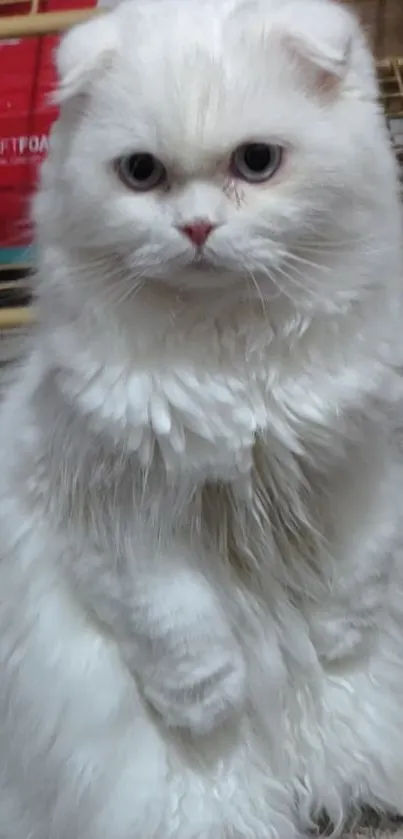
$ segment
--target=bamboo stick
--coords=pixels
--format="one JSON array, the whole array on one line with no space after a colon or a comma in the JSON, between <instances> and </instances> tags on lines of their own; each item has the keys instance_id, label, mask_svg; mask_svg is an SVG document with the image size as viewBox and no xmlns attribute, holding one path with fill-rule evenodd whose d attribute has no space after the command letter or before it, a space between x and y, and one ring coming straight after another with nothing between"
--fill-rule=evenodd
<instances>
[{"instance_id":1,"label":"bamboo stick","mask_svg":"<svg viewBox=\"0 0 403 839\"><path fill-rule=\"evenodd\" d=\"M394 62L400 67L403 67L403 56L393 56L389 57L376 61L376 65L378 69L391 68Z\"/></svg>"},{"instance_id":2,"label":"bamboo stick","mask_svg":"<svg viewBox=\"0 0 403 839\"><path fill-rule=\"evenodd\" d=\"M0 309L0 330L21 327L31 324L33 320L32 315L32 311L29 306L24 307L13 307Z\"/></svg>"},{"instance_id":3,"label":"bamboo stick","mask_svg":"<svg viewBox=\"0 0 403 839\"><path fill-rule=\"evenodd\" d=\"M14 272L12 273L30 271L32 268L32 263L27 262L25 263L0 263L0 272ZM0 250L1 252L1 247Z\"/></svg>"},{"instance_id":4,"label":"bamboo stick","mask_svg":"<svg viewBox=\"0 0 403 839\"><path fill-rule=\"evenodd\" d=\"M0 40L24 37L34 37L42 35L60 33L66 30L74 25L84 21L99 13L99 9L91 8L86 9L61 11L59 12L46 12L37 14L15 15L0 18Z\"/></svg>"},{"instance_id":5,"label":"bamboo stick","mask_svg":"<svg viewBox=\"0 0 403 839\"><path fill-rule=\"evenodd\" d=\"M12 289L18 290L27 288L27 283L22 280L18 279L12 280L1 280L1 272L0 275L0 293L3 291L8 291Z\"/></svg>"}]
</instances>

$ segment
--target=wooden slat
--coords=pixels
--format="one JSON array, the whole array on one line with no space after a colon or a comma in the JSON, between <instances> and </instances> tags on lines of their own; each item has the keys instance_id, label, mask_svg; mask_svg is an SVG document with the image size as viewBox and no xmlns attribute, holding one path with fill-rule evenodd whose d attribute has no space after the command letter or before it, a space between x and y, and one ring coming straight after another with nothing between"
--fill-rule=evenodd
<instances>
[{"instance_id":1,"label":"wooden slat","mask_svg":"<svg viewBox=\"0 0 403 839\"><path fill-rule=\"evenodd\" d=\"M380 88L381 101L385 109L386 117L403 117L403 59L399 57L384 60L378 63L378 72Z\"/></svg>"},{"instance_id":2,"label":"wooden slat","mask_svg":"<svg viewBox=\"0 0 403 839\"><path fill-rule=\"evenodd\" d=\"M35 14L16 15L0 17L0 40L27 37L34 37L49 34L55 34L60 33L70 28L74 25L84 21L90 18L99 11L91 7L90 9L74 10L70 10L58 12L47 12Z\"/></svg>"},{"instance_id":3,"label":"wooden slat","mask_svg":"<svg viewBox=\"0 0 403 839\"><path fill-rule=\"evenodd\" d=\"M0 330L21 327L32 323L32 312L30 308L26 306L22 307L16 307L0 310Z\"/></svg>"}]
</instances>

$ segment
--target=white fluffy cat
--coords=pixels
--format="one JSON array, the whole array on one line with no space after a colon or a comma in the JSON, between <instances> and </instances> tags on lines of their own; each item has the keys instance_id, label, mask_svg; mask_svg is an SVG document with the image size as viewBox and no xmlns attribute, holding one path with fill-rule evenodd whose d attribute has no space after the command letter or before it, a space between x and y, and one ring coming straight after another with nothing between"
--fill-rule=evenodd
<instances>
[{"instance_id":1,"label":"white fluffy cat","mask_svg":"<svg viewBox=\"0 0 403 839\"><path fill-rule=\"evenodd\" d=\"M380 108L372 63L357 22L348 10L323 0L135 0L69 33L58 54L61 111L35 205L39 259L38 324L30 355L2 408L0 498L0 839L293 839L306 833L323 813L337 830L364 805L397 813L403 800L403 643L402 460L394 427L401 392L397 368L401 338L401 225L395 165Z\"/></svg>"}]
</instances>

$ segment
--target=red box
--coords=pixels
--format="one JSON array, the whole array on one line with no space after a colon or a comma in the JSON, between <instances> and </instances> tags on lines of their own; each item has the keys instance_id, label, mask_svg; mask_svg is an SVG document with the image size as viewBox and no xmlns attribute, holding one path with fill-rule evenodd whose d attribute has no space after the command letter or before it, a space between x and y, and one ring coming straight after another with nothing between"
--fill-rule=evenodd
<instances>
[{"instance_id":1,"label":"red box","mask_svg":"<svg viewBox=\"0 0 403 839\"><path fill-rule=\"evenodd\" d=\"M29 38L0 41L0 264L20 264L29 262L32 256L29 247L31 240L29 221L29 203L37 178L38 166L47 153L49 131L57 113L57 108L52 104L50 95L56 80L53 57L58 38L54 36L44 36L39 38ZM40 5L41 11L94 7L94 0L44 0ZM19 14L30 10L30 4L19 3L0 7L0 14Z\"/></svg>"}]
</instances>

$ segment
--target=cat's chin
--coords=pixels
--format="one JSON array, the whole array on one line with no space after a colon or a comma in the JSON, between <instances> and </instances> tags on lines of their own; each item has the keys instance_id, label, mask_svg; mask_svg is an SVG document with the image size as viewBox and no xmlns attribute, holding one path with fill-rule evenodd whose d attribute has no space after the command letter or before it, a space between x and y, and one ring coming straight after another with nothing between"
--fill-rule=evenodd
<instances>
[{"instance_id":1,"label":"cat's chin","mask_svg":"<svg viewBox=\"0 0 403 839\"><path fill-rule=\"evenodd\" d=\"M226 287L235 283L239 283L240 279L239 275L225 268L223 268L203 260L204 261L196 261L192 263L184 270L183 275L185 281L187 280L196 284L200 282L203 286L212 282L216 288L217 285L222 285Z\"/></svg>"},{"instance_id":2,"label":"cat's chin","mask_svg":"<svg viewBox=\"0 0 403 839\"><path fill-rule=\"evenodd\" d=\"M171 275L166 278L168 284L190 292L193 290L198 291L218 290L220 289L224 290L240 288L244 284L245 279L241 272L211 260L207 257L202 256L198 256L186 265L181 266L179 270L173 271Z\"/></svg>"}]
</instances>

